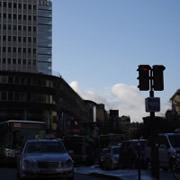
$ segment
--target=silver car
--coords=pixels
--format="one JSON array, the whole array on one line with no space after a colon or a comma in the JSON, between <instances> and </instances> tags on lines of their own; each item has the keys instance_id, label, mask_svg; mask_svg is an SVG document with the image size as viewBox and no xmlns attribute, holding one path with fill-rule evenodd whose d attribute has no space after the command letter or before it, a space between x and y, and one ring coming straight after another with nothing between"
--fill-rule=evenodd
<instances>
[{"instance_id":1,"label":"silver car","mask_svg":"<svg viewBox=\"0 0 180 180\"><path fill-rule=\"evenodd\" d=\"M46 139L42 140L29 140L26 142L22 151L17 159L17 173L20 179L31 178L63 178L70 180L74 180L74 165L73 161L67 152L63 144L60 140L53 139L49 140Z\"/></svg>"}]
</instances>

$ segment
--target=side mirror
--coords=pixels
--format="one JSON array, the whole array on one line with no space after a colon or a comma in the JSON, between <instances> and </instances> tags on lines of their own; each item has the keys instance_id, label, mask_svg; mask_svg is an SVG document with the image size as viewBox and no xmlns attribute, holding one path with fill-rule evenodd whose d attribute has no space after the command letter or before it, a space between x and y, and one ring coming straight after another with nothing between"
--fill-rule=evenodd
<instances>
[{"instance_id":1,"label":"side mirror","mask_svg":"<svg viewBox=\"0 0 180 180\"><path fill-rule=\"evenodd\" d=\"M68 153L70 156L74 154L74 151L73 150L69 150Z\"/></svg>"}]
</instances>

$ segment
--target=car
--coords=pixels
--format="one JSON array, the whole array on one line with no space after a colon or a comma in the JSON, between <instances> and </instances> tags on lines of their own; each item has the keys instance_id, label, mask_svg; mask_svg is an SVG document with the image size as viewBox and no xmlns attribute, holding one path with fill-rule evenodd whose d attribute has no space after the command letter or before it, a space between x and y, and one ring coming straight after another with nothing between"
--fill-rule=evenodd
<instances>
[{"instance_id":1,"label":"car","mask_svg":"<svg viewBox=\"0 0 180 180\"><path fill-rule=\"evenodd\" d=\"M145 168L146 164L146 158L145 153L146 155L146 150L147 142L149 142L145 139L133 139L129 140L122 142L120 150L120 152L119 167L122 168Z\"/></svg>"},{"instance_id":2,"label":"car","mask_svg":"<svg viewBox=\"0 0 180 180\"><path fill-rule=\"evenodd\" d=\"M158 139L157 137L158 143L158 149L159 163L159 167L165 170L169 170L167 169L173 170L180 169L180 133L160 133L162 134L158 134ZM147 154L147 158L151 164L151 151L149 150ZM148 148L151 149L151 147Z\"/></svg>"},{"instance_id":3,"label":"car","mask_svg":"<svg viewBox=\"0 0 180 180\"><path fill-rule=\"evenodd\" d=\"M72 159L66 150L61 140L57 139L40 139L38 140L28 140L25 144L23 149L21 153L17 154L17 175L18 175L20 179L33 178L64 178L68 180L73 180L74 178L74 163Z\"/></svg>"},{"instance_id":4,"label":"car","mask_svg":"<svg viewBox=\"0 0 180 180\"><path fill-rule=\"evenodd\" d=\"M107 152L104 156L104 160L103 167L105 169L111 170L116 169L119 167L119 162L120 150L120 146L112 146L110 147L109 147Z\"/></svg>"},{"instance_id":5,"label":"car","mask_svg":"<svg viewBox=\"0 0 180 180\"><path fill-rule=\"evenodd\" d=\"M100 154L98 161L99 167L103 169L104 161L104 157L106 154L107 152L108 154L109 148L103 148Z\"/></svg>"}]
</instances>

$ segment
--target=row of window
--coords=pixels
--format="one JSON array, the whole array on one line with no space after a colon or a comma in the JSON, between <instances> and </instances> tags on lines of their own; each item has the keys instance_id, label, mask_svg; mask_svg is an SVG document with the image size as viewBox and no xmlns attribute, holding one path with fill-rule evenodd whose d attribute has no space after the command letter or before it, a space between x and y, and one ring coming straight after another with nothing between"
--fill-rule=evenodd
<instances>
[{"instance_id":1,"label":"row of window","mask_svg":"<svg viewBox=\"0 0 180 180\"><path fill-rule=\"evenodd\" d=\"M37 28L35 27L37 26L27 26L17 25L19 26L15 25L5 24L1 25L0 23L0 30L2 26L2 30L11 30L18 31L16 30L26 32L26 31L30 32L34 32L35 33Z\"/></svg>"},{"instance_id":2,"label":"row of window","mask_svg":"<svg viewBox=\"0 0 180 180\"><path fill-rule=\"evenodd\" d=\"M11 84L27 85L37 86L48 87L52 87L57 84L55 84L55 83L50 80L46 79L42 79L29 77L13 76L0 75L0 83Z\"/></svg>"},{"instance_id":3,"label":"row of window","mask_svg":"<svg viewBox=\"0 0 180 180\"><path fill-rule=\"evenodd\" d=\"M16 59L12 58L14 59L9 58L5 59L7 58L2 58L2 61L0 58L0 64L7 64L11 65L9 64L17 65L15 64L22 65L36 65L36 60L32 60L28 59L29 60L23 59Z\"/></svg>"},{"instance_id":4,"label":"row of window","mask_svg":"<svg viewBox=\"0 0 180 180\"><path fill-rule=\"evenodd\" d=\"M0 92L0 101L6 101L23 102L29 102L38 103L51 104L55 104L53 100L53 96L52 95L42 94L29 93L21 92Z\"/></svg>"},{"instance_id":5,"label":"row of window","mask_svg":"<svg viewBox=\"0 0 180 180\"><path fill-rule=\"evenodd\" d=\"M0 42L1 40L5 42L7 41L10 42L17 42L21 43L22 42L27 43L25 42L32 43L30 42L36 43L36 38L34 37L29 37L15 36L10 36L2 35L4 36L0 36Z\"/></svg>"},{"instance_id":6,"label":"row of window","mask_svg":"<svg viewBox=\"0 0 180 180\"><path fill-rule=\"evenodd\" d=\"M2 2L4 3L0 2L0 7L7 8L22 9L27 10L25 9L32 10L36 10L37 6L34 4L35 5L29 4L16 3L8 2Z\"/></svg>"},{"instance_id":7,"label":"row of window","mask_svg":"<svg viewBox=\"0 0 180 180\"><path fill-rule=\"evenodd\" d=\"M0 18L7 19L11 20L11 19L15 20L19 19L17 20L24 20L24 21L28 20L29 21L33 21L31 20L36 21L37 19L37 17L36 16L28 15L16 14L12 14L8 13L10 14L5 13L1 14L0 12Z\"/></svg>"},{"instance_id":8,"label":"row of window","mask_svg":"<svg viewBox=\"0 0 180 180\"><path fill-rule=\"evenodd\" d=\"M7 53L5 52L9 53L13 52L14 53L30 53L28 54L34 53L32 54L36 55L36 49L32 48L24 48L10 47L1 47L0 50L0 52Z\"/></svg>"}]
</instances>

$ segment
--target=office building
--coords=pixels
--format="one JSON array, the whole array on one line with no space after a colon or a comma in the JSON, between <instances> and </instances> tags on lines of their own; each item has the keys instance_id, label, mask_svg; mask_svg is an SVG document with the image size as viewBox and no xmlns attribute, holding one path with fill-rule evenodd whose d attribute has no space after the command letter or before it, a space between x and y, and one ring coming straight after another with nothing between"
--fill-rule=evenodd
<instances>
[{"instance_id":1,"label":"office building","mask_svg":"<svg viewBox=\"0 0 180 180\"><path fill-rule=\"evenodd\" d=\"M51 1L43 0L0 0L0 70L10 71L31 72L38 73L38 72L50 75L52 70L52 5Z\"/></svg>"}]
</instances>

